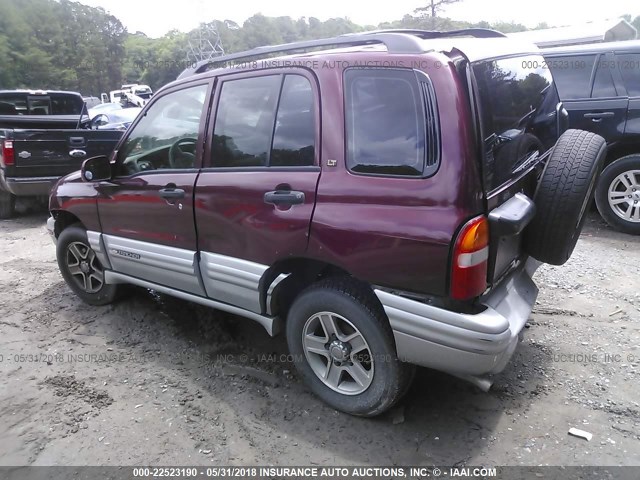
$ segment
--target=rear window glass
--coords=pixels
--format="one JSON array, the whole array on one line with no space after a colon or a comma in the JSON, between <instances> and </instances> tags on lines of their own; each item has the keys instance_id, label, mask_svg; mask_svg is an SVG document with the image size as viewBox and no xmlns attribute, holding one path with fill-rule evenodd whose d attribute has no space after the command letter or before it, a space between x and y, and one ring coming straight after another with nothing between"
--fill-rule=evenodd
<instances>
[{"instance_id":1,"label":"rear window glass","mask_svg":"<svg viewBox=\"0 0 640 480\"><path fill-rule=\"evenodd\" d=\"M0 94L0 115L80 115L83 108L83 101L81 97L76 95L62 94L55 94L33 95L28 93L14 92Z\"/></svg>"},{"instance_id":2,"label":"rear window glass","mask_svg":"<svg viewBox=\"0 0 640 480\"><path fill-rule=\"evenodd\" d=\"M345 72L346 125L347 141L347 163L350 170L357 173L412 176L422 176L425 168L425 112L419 84L413 71L373 69L352 69Z\"/></svg>"},{"instance_id":3,"label":"rear window glass","mask_svg":"<svg viewBox=\"0 0 640 480\"><path fill-rule=\"evenodd\" d=\"M596 59L596 55L576 55L578 56L556 57L550 57L545 60L552 73L561 99L566 100L582 98L589 98L591 91L591 77Z\"/></svg>"},{"instance_id":4,"label":"rear window glass","mask_svg":"<svg viewBox=\"0 0 640 480\"><path fill-rule=\"evenodd\" d=\"M557 120L556 109L559 101L551 73L544 66L544 59L535 56L485 61L474 64L473 68L478 88L478 97L483 136L485 144L485 186L490 190L502 184L516 173L536 151L540 153L551 147L555 143L557 132Z\"/></svg>"}]
</instances>

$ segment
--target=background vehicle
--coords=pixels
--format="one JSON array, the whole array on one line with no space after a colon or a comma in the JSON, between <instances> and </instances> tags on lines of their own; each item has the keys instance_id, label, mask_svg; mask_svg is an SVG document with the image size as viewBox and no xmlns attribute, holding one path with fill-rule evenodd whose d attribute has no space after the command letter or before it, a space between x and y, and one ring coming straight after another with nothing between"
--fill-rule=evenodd
<instances>
[{"instance_id":1,"label":"background vehicle","mask_svg":"<svg viewBox=\"0 0 640 480\"><path fill-rule=\"evenodd\" d=\"M121 136L122 131L92 131L88 129L89 119L84 110L84 101L80 94L74 92L17 90L0 92L0 218L8 218L14 214L16 196L48 196L51 187L60 177L80 168L82 161L92 156L109 154Z\"/></svg>"},{"instance_id":2,"label":"background vehicle","mask_svg":"<svg viewBox=\"0 0 640 480\"><path fill-rule=\"evenodd\" d=\"M604 137L609 146L609 153L596 190L596 201L598 209L604 219L614 228L627 233L640 234L640 41L625 41L566 47L544 50L545 57L557 83L559 93L568 112L571 127L592 131Z\"/></svg>"},{"instance_id":3,"label":"background vehicle","mask_svg":"<svg viewBox=\"0 0 640 480\"><path fill-rule=\"evenodd\" d=\"M99 98L91 96L84 96L83 99L86 105L86 109L90 109L101 104L101 100Z\"/></svg>"},{"instance_id":4,"label":"background vehicle","mask_svg":"<svg viewBox=\"0 0 640 480\"><path fill-rule=\"evenodd\" d=\"M297 368L313 392L336 409L367 417L383 412L400 399L410 385L414 364L449 372L486 390L512 357L538 293L531 276L541 261L561 265L570 257L580 233L606 149L604 139L590 132L565 129L566 117L550 73L536 47L515 42L494 31L472 29L453 32L395 31L365 33L258 49L213 59L227 63L292 51L317 50L312 53L255 63L256 69L211 69L204 61L158 92L129 128L112 156L87 159L81 171L59 181L51 195L48 228L56 240L59 270L72 290L88 303L102 305L116 300L120 283L130 283L251 318L273 335L284 329ZM349 47L319 52L321 48Z\"/></svg>"},{"instance_id":5,"label":"background vehicle","mask_svg":"<svg viewBox=\"0 0 640 480\"><path fill-rule=\"evenodd\" d=\"M123 85L124 98L122 96L122 102L124 107L128 106L143 107L149 100L152 97L153 93L150 87L146 85L132 85L125 89Z\"/></svg>"},{"instance_id":6,"label":"background vehicle","mask_svg":"<svg viewBox=\"0 0 640 480\"><path fill-rule=\"evenodd\" d=\"M130 108L110 110L105 113L100 113L93 118L90 127L101 130L109 129L122 130L126 130L140 112L143 109L136 107L130 107Z\"/></svg>"},{"instance_id":7,"label":"background vehicle","mask_svg":"<svg viewBox=\"0 0 640 480\"><path fill-rule=\"evenodd\" d=\"M103 103L89 109L88 112L90 119L92 119L99 114L109 112L115 110L122 110L123 108L120 103L113 103L107 102L109 103Z\"/></svg>"}]
</instances>

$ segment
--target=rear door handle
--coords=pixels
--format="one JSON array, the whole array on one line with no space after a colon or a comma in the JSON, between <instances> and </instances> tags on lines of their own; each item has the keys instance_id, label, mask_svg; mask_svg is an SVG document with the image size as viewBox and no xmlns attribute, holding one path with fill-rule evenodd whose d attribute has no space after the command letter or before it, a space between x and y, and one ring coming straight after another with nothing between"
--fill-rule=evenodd
<instances>
[{"instance_id":1,"label":"rear door handle","mask_svg":"<svg viewBox=\"0 0 640 480\"><path fill-rule=\"evenodd\" d=\"M583 117L594 120L600 120L604 118L609 118L614 116L614 112L594 112L590 113L585 113Z\"/></svg>"},{"instance_id":2,"label":"rear door handle","mask_svg":"<svg viewBox=\"0 0 640 480\"><path fill-rule=\"evenodd\" d=\"M68 142L71 147L77 147L81 148L86 146L86 141L85 137L69 137L69 141Z\"/></svg>"},{"instance_id":3,"label":"rear door handle","mask_svg":"<svg viewBox=\"0 0 640 480\"><path fill-rule=\"evenodd\" d=\"M296 191L287 191L278 190L264 193L264 202L268 204L279 205L292 205L303 204L305 200L305 196L304 192Z\"/></svg>"},{"instance_id":4,"label":"rear door handle","mask_svg":"<svg viewBox=\"0 0 640 480\"><path fill-rule=\"evenodd\" d=\"M173 187L167 187L159 190L159 194L162 198L169 199L180 199L185 197L185 190Z\"/></svg>"}]
</instances>

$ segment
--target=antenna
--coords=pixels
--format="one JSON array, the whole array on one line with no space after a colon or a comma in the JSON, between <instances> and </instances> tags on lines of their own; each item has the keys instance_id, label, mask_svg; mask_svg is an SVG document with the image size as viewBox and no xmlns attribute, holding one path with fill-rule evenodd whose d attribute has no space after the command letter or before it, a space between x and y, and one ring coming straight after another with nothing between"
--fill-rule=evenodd
<instances>
[{"instance_id":1,"label":"antenna","mask_svg":"<svg viewBox=\"0 0 640 480\"><path fill-rule=\"evenodd\" d=\"M210 23L201 23L199 27L188 35L188 44L186 58L188 64L194 64L201 61L211 59L224 54L224 50L215 21L212 20ZM196 4L196 8L198 12L205 12L206 5L204 0L199 0Z\"/></svg>"}]
</instances>

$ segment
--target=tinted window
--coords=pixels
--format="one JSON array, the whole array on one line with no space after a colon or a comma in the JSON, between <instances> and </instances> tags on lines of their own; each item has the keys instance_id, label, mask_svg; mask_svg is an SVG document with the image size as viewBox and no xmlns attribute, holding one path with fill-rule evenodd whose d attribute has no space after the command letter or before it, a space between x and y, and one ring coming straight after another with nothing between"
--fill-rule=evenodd
<instances>
[{"instance_id":1,"label":"tinted window","mask_svg":"<svg viewBox=\"0 0 640 480\"><path fill-rule=\"evenodd\" d=\"M485 141L485 183L489 190L498 186L511 177L526 160L537 151L549 149L555 142L557 133L556 110L559 100L551 75L541 58L532 56L480 62L472 66L478 87L478 95L483 134Z\"/></svg>"},{"instance_id":2,"label":"tinted window","mask_svg":"<svg viewBox=\"0 0 640 480\"><path fill-rule=\"evenodd\" d=\"M640 96L640 54L621 54L616 56L617 61L629 96Z\"/></svg>"},{"instance_id":3,"label":"tinted window","mask_svg":"<svg viewBox=\"0 0 640 480\"><path fill-rule=\"evenodd\" d=\"M257 166L266 166L270 149L273 132L275 112L281 84L281 76L277 75L258 77L223 82L214 130L213 149L213 165L218 167Z\"/></svg>"},{"instance_id":4,"label":"tinted window","mask_svg":"<svg viewBox=\"0 0 640 480\"><path fill-rule=\"evenodd\" d=\"M425 157L425 117L419 85L413 71L369 69L354 69L345 71L346 126L347 142L347 165L353 172L363 173L420 176L424 173Z\"/></svg>"},{"instance_id":5,"label":"tinted window","mask_svg":"<svg viewBox=\"0 0 640 480\"><path fill-rule=\"evenodd\" d=\"M14 92L8 93L0 94L0 115L80 115L83 108L83 101L81 97L77 95L58 93L52 93L44 95L31 95L27 93Z\"/></svg>"},{"instance_id":6,"label":"tinted window","mask_svg":"<svg viewBox=\"0 0 640 480\"><path fill-rule=\"evenodd\" d=\"M313 93L310 83L306 78L296 75L287 75L284 82L276 120L273 143L269 166L301 166L314 165L315 126Z\"/></svg>"},{"instance_id":7,"label":"tinted window","mask_svg":"<svg viewBox=\"0 0 640 480\"><path fill-rule=\"evenodd\" d=\"M597 68L592 93L592 97L596 98L613 97L617 95L612 75L612 69L613 65L607 61L605 56L601 56Z\"/></svg>"},{"instance_id":8,"label":"tinted window","mask_svg":"<svg viewBox=\"0 0 640 480\"><path fill-rule=\"evenodd\" d=\"M119 174L128 175L144 170L148 170L172 168L192 168L195 164L195 156L199 127L207 91L207 85L200 85L164 95L155 102L131 131L120 152Z\"/></svg>"},{"instance_id":9,"label":"tinted window","mask_svg":"<svg viewBox=\"0 0 640 480\"><path fill-rule=\"evenodd\" d=\"M580 56L560 57L551 57L547 58L547 64L551 70L561 99L565 100L581 98L589 98L591 89L591 77L595 61L595 55L578 55Z\"/></svg>"}]
</instances>

